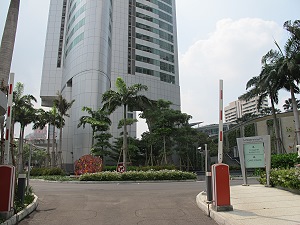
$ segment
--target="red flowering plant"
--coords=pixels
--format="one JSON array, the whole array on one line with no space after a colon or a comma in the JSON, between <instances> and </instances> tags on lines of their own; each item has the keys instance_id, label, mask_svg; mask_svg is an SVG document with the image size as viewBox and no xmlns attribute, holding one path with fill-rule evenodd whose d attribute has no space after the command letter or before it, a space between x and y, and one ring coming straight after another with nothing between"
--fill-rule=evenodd
<instances>
[{"instance_id":1,"label":"red flowering plant","mask_svg":"<svg viewBox=\"0 0 300 225\"><path fill-rule=\"evenodd\" d=\"M100 157L89 155L85 155L81 157L77 160L75 162L75 175L80 175L88 173L92 173L101 172L102 170L102 160Z\"/></svg>"}]
</instances>

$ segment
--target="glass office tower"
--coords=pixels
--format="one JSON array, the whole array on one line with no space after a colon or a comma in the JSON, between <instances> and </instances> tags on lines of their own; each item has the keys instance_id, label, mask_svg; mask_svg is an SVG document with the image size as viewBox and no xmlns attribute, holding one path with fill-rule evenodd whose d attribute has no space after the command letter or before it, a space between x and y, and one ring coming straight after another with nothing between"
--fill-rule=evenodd
<instances>
[{"instance_id":1,"label":"glass office tower","mask_svg":"<svg viewBox=\"0 0 300 225\"><path fill-rule=\"evenodd\" d=\"M69 101L76 99L69 113L70 117L66 118L66 125L63 129L63 140L62 153L63 163L71 168L73 161L86 154L90 153L92 138L92 131L90 127L82 128L76 128L80 118L83 114L82 107L87 106L95 110L101 107L102 94L109 89L115 89L115 82L118 77L122 77L128 86L138 83L148 85L148 90L145 94L153 100L164 99L172 102L173 109L180 109L180 91L179 82L177 38L175 0L51 0L49 15L40 95L42 100L42 106L52 107L53 101L59 91ZM114 137L119 137L121 130L117 129L118 124L122 116L122 108L118 108L111 116L112 121L111 132ZM136 125L131 125L129 130L131 137L136 136ZM135 118L135 112L129 112L127 116Z\"/></svg>"}]
</instances>

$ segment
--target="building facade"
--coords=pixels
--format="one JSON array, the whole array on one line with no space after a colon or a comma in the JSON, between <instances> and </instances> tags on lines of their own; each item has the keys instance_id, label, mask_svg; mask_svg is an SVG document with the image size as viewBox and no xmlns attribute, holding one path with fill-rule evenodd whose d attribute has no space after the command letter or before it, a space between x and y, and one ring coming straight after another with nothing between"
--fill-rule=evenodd
<instances>
[{"instance_id":1,"label":"building facade","mask_svg":"<svg viewBox=\"0 0 300 225\"><path fill-rule=\"evenodd\" d=\"M63 137L62 156L65 164L73 164L73 155L75 160L81 156L90 153L92 138L92 128L76 128L80 117L84 115L81 107L86 106L96 110L101 107L102 94L109 89L115 89L115 80L121 76L128 86L136 83L140 83L148 86L148 91L144 93L148 98L155 100L164 99L172 102L175 109L180 109L180 93L178 67L177 30L176 25L175 0L51 0L49 13L40 96L42 100L42 105L51 107L58 92L62 93L63 97L70 101L74 99L75 101L69 113L70 117L66 118L66 125L63 130ZM112 121L111 132L114 137L119 137L121 130L117 129L118 124L123 115L122 108L118 108L111 116ZM129 126L130 135L135 136L137 125ZM129 112L129 117L135 117L135 112Z\"/></svg>"},{"instance_id":2,"label":"building facade","mask_svg":"<svg viewBox=\"0 0 300 225\"><path fill-rule=\"evenodd\" d=\"M231 102L230 102L228 106L224 107L224 111L225 121L229 123L232 122L236 122L237 119L247 114L258 114L259 112L257 105L258 107L258 97L254 97L256 98L251 98L251 99L247 101L245 100L238 100ZM261 107L261 109L267 108L268 107L268 103L267 99L264 99L262 104Z\"/></svg>"}]
</instances>

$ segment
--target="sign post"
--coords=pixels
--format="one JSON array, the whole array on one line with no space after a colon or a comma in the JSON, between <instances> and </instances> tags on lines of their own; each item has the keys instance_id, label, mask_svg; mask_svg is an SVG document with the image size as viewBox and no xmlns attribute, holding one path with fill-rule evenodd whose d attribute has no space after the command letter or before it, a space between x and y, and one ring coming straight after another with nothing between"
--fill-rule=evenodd
<instances>
[{"instance_id":1,"label":"sign post","mask_svg":"<svg viewBox=\"0 0 300 225\"><path fill-rule=\"evenodd\" d=\"M248 185L247 182L246 168L266 168L267 184L267 186L270 186L270 180L271 158L271 153L270 138L269 134L264 136L257 136L251 137L237 138L237 141L240 159L241 167L243 178L244 184L242 185Z\"/></svg>"}]
</instances>

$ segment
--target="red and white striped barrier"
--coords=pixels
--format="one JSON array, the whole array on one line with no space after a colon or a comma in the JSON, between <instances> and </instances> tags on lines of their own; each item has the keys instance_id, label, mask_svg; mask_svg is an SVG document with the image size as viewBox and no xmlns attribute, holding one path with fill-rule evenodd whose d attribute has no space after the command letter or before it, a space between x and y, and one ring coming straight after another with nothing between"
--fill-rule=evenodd
<instances>
[{"instance_id":1,"label":"red and white striped barrier","mask_svg":"<svg viewBox=\"0 0 300 225\"><path fill-rule=\"evenodd\" d=\"M219 130L218 147L218 163L222 163L223 159L223 80L220 80L219 83Z\"/></svg>"}]
</instances>

